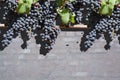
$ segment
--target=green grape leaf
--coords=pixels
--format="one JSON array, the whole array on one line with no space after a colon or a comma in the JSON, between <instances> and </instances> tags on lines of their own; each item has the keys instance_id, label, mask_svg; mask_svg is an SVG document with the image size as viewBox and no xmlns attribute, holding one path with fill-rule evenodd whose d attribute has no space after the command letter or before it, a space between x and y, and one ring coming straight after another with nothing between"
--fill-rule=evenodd
<instances>
[{"instance_id":1,"label":"green grape leaf","mask_svg":"<svg viewBox=\"0 0 120 80\"><path fill-rule=\"evenodd\" d=\"M71 2L76 1L74 0L68 0Z\"/></svg>"},{"instance_id":2,"label":"green grape leaf","mask_svg":"<svg viewBox=\"0 0 120 80\"><path fill-rule=\"evenodd\" d=\"M119 2L120 4L120 0L116 0Z\"/></svg>"},{"instance_id":3,"label":"green grape leaf","mask_svg":"<svg viewBox=\"0 0 120 80\"><path fill-rule=\"evenodd\" d=\"M100 11L101 14L106 15L110 14L109 9L109 7L107 6L103 6Z\"/></svg>"},{"instance_id":4,"label":"green grape leaf","mask_svg":"<svg viewBox=\"0 0 120 80\"><path fill-rule=\"evenodd\" d=\"M120 0L116 0L116 4L119 4L120 2Z\"/></svg>"},{"instance_id":5,"label":"green grape leaf","mask_svg":"<svg viewBox=\"0 0 120 80\"><path fill-rule=\"evenodd\" d=\"M75 23L75 14L73 13L71 13L70 17L70 21L71 23Z\"/></svg>"},{"instance_id":6,"label":"green grape leaf","mask_svg":"<svg viewBox=\"0 0 120 80\"><path fill-rule=\"evenodd\" d=\"M26 0L27 5L28 4L32 4L33 2L33 0Z\"/></svg>"},{"instance_id":7,"label":"green grape leaf","mask_svg":"<svg viewBox=\"0 0 120 80\"><path fill-rule=\"evenodd\" d=\"M21 4L20 4L17 9L16 11L21 14L21 13L25 13L26 12L26 8L24 4L25 3Z\"/></svg>"},{"instance_id":8,"label":"green grape leaf","mask_svg":"<svg viewBox=\"0 0 120 80\"><path fill-rule=\"evenodd\" d=\"M31 9L31 8L33 1L34 0L19 0L18 5L17 9L16 7L16 12L19 14L28 14Z\"/></svg>"},{"instance_id":9,"label":"green grape leaf","mask_svg":"<svg viewBox=\"0 0 120 80\"><path fill-rule=\"evenodd\" d=\"M70 14L69 13L65 13L61 15L62 22L65 24L68 24L70 20Z\"/></svg>"},{"instance_id":10,"label":"green grape leaf","mask_svg":"<svg viewBox=\"0 0 120 80\"><path fill-rule=\"evenodd\" d=\"M115 3L116 5L116 0L103 0L101 3L101 8L99 9L99 13L103 15L111 15L114 9Z\"/></svg>"},{"instance_id":11,"label":"green grape leaf","mask_svg":"<svg viewBox=\"0 0 120 80\"><path fill-rule=\"evenodd\" d=\"M58 14L60 15L61 19L64 24L68 24L70 20L70 14L69 10L64 8L65 9L59 10Z\"/></svg>"},{"instance_id":12,"label":"green grape leaf","mask_svg":"<svg viewBox=\"0 0 120 80\"><path fill-rule=\"evenodd\" d=\"M109 0L109 2L113 5L115 5L117 0Z\"/></svg>"},{"instance_id":13,"label":"green grape leaf","mask_svg":"<svg viewBox=\"0 0 120 80\"><path fill-rule=\"evenodd\" d=\"M28 14L29 13L31 9L31 5L27 4L25 6L26 12L25 10L25 14Z\"/></svg>"},{"instance_id":14,"label":"green grape leaf","mask_svg":"<svg viewBox=\"0 0 120 80\"><path fill-rule=\"evenodd\" d=\"M23 0L19 0L19 4L23 3L24 1Z\"/></svg>"}]
</instances>

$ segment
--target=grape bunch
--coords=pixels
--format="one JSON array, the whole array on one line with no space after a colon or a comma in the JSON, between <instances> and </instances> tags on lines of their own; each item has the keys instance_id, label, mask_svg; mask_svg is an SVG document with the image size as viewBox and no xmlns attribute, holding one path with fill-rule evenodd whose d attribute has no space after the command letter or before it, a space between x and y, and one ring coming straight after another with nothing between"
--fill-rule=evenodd
<instances>
[{"instance_id":1,"label":"grape bunch","mask_svg":"<svg viewBox=\"0 0 120 80\"><path fill-rule=\"evenodd\" d=\"M10 44L13 38L15 38L19 35L21 35L21 37L23 40L23 44L20 46L24 49L27 48L27 41L32 37L28 34L35 35L37 36L35 36L36 42L37 44L41 44L40 53L41 54L45 55L52 49L56 39L60 31L59 27L55 27L55 21L56 15L57 15L55 10L48 0L46 0L40 1L42 0L38 1L37 5L35 5L33 4L31 9L29 13L30 14L17 14L17 18L12 20L12 21L9 26L9 28L4 34L1 40L0 45L0 50L2 50ZM6 2L9 4L12 4L8 2ZM15 13L14 10L13 12ZM12 5L11 7L13 7Z\"/></svg>"},{"instance_id":2,"label":"grape bunch","mask_svg":"<svg viewBox=\"0 0 120 80\"><path fill-rule=\"evenodd\" d=\"M119 43L120 41L120 36L119 38L120 32L119 33L120 29L120 26L119 28L120 20L119 21L120 13L120 8L119 8L115 5L114 11L113 11L112 15L102 15L98 13L100 12L98 12L100 8L100 0L76 0L70 3L67 3L66 6L67 8L68 6L69 10L73 11L76 15L75 17L76 23L81 23L86 25L91 28L87 31L85 31L83 36L81 40L80 46L80 50L82 51L86 51L92 46L94 41L96 40L94 39L99 39L103 34L104 36L105 41L106 39L106 45L103 47L107 50L110 49L110 42L113 40L114 36L118 36Z\"/></svg>"},{"instance_id":3,"label":"grape bunch","mask_svg":"<svg viewBox=\"0 0 120 80\"><path fill-rule=\"evenodd\" d=\"M86 51L87 50L92 46L94 41L96 40L94 39L99 39L103 34L104 36L105 41L106 39L106 45L103 47L107 50L110 49L110 42L113 40L114 36L118 36L118 41L120 38L119 39L120 32L119 34L120 28L120 24L119 26L120 22L119 18L120 16L120 7L119 9L116 5L112 14L113 15L102 15L98 13L98 11L100 7L99 0L89 0L87 1L81 0L82 4L89 5L90 11L89 9L90 13L89 11L90 14L87 20L88 20L89 23L87 25L91 28L90 30L85 32L81 40L80 46L80 50L82 51ZM86 7L88 7L87 5Z\"/></svg>"},{"instance_id":4,"label":"grape bunch","mask_svg":"<svg viewBox=\"0 0 120 80\"><path fill-rule=\"evenodd\" d=\"M45 19L44 18L44 23L42 25L43 27L41 33L39 34L39 31L38 34L40 35L35 36L35 38L39 40L36 41L37 43L42 42L41 45L42 43L40 50L41 53L39 54L43 54L46 55L46 53L47 53L52 49L54 44L55 44L55 41L57 37L60 32L60 28L59 27L55 27L55 25L56 19L55 21L57 14L57 13L54 7L52 6L48 6L50 7L49 10L51 10L47 12L47 11L44 12L48 14L44 15Z\"/></svg>"}]
</instances>

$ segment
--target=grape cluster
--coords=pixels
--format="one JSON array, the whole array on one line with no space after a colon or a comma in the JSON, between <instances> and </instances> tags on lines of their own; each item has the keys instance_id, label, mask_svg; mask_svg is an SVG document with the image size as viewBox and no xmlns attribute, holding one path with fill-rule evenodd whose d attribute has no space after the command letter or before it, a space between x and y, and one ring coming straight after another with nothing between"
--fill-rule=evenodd
<instances>
[{"instance_id":1,"label":"grape cluster","mask_svg":"<svg viewBox=\"0 0 120 80\"><path fill-rule=\"evenodd\" d=\"M34 5L33 3L30 13L29 11L29 14L17 14L17 18L12 21L10 25L8 30L5 32L1 40L0 45L0 49L2 50L9 45L12 39L18 37L16 36L21 35L21 37L23 40L23 44L20 46L24 49L27 48L27 42L30 38L30 35L28 34L37 35L35 36L36 42L37 44L41 44L40 53L41 54L45 55L52 49L56 39L60 31L59 27L55 27L55 19L56 15L57 15L55 10L48 0L41 1L41 0L36 4L38 5ZM14 9L14 5L18 3L15 2L13 6L12 5L10 6L9 4L9 6L12 10L12 6ZM11 4L11 2L7 2L5 3ZM9 9L8 10L9 12Z\"/></svg>"},{"instance_id":2,"label":"grape cluster","mask_svg":"<svg viewBox=\"0 0 120 80\"><path fill-rule=\"evenodd\" d=\"M80 23L88 25L89 28L90 26L90 30L89 31L85 31L83 36L81 40L80 46L80 50L82 51L86 51L87 50L92 46L94 41L96 40L94 39L99 39L103 34L106 41L106 45L103 47L107 50L110 49L110 43L113 39L115 35L118 36L119 43L120 41L120 36L119 38L120 32L119 33L120 29L119 25L120 23L119 17L120 19L120 7L119 9L116 5L112 14L113 15L108 16L106 15L102 15L98 13L100 6L100 0L76 0L71 3L67 3L66 6L71 11L75 13L76 15L75 20L76 18L76 23Z\"/></svg>"},{"instance_id":3,"label":"grape cluster","mask_svg":"<svg viewBox=\"0 0 120 80\"><path fill-rule=\"evenodd\" d=\"M47 53L52 49L54 44L55 44L55 41L57 37L60 32L60 28L59 27L55 27L55 21L56 23L55 19L57 15L57 14L54 8L52 7L54 6L49 6L50 8L49 7L50 12L49 10L46 15L43 17L45 17L43 26L44 26L42 29L42 31L39 36L38 34L35 38L41 40L42 43L40 44L42 44L40 50L40 52L43 52L40 54L45 54L46 56L46 52ZM39 43L38 40L37 43Z\"/></svg>"},{"instance_id":4,"label":"grape cluster","mask_svg":"<svg viewBox=\"0 0 120 80\"><path fill-rule=\"evenodd\" d=\"M84 34L81 40L82 40L80 45L80 49L81 51L85 51L90 48L93 44L93 41L94 43L95 39L99 39L100 37L100 36L104 35L104 39L106 40L106 45L103 47L107 50L110 49L110 43L113 39L115 35L118 36L118 41L119 39L120 32L119 34L120 28L120 24L119 26L120 22L119 18L120 16L120 8L116 7L115 7L113 12L112 15L108 16L110 15L106 16L108 15L100 15L98 12L98 11L100 7L99 1L97 0L90 0L86 2L87 1L81 0L87 3L87 5L92 6L88 8L90 8L90 12L89 19L88 17L89 23L86 25L90 26L91 29Z\"/></svg>"}]
</instances>

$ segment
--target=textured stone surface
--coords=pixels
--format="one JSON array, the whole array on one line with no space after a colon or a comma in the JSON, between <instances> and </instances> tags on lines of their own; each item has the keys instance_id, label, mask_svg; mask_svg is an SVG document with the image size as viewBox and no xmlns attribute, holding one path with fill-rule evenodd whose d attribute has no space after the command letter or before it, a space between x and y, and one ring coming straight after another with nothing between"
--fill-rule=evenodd
<instances>
[{"instance_id":1,"label":"textured stone surface","mask_svg":"<svg viewBox=\"0 0 120 80\"><path fill-rule=\"evenodd\" d=\"M120 47L117 40L115 40L110 44L112 45L111 50L107 51L105 51L103 47L104 47L105 42L102 38L98 40L96 40L94 45L86 52L81 52L79 49L79 43L82 35L81 32L77 31L79 32L61 32L57 40L53 50L46 56L39 55L39 49L40 45L36 45L35 42L36 41L32 38L29 42L28 49L24 50L21 49L20 46L22 42L23 41L19 38L14 39L12 42L4 51L0 52L0 80L120 80L120 64L119 60L120 58Z\"/></svg>"}]
</instances>

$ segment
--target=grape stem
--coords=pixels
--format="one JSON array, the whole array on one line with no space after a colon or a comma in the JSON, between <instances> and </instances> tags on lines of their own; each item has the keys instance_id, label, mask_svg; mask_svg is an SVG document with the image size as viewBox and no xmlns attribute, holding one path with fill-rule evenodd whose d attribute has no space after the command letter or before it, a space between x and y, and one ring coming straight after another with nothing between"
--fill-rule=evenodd
<instances>
[{"instance_id":1,"label":"grape stem","mask_svg":"<svg viewBox=\"0 0 120 80\"><path fill-rule=\"evenodd\" d=\"M116 7L120 8L120 3L116 5L118 6Z\"/></svg>"}]
</instances>

